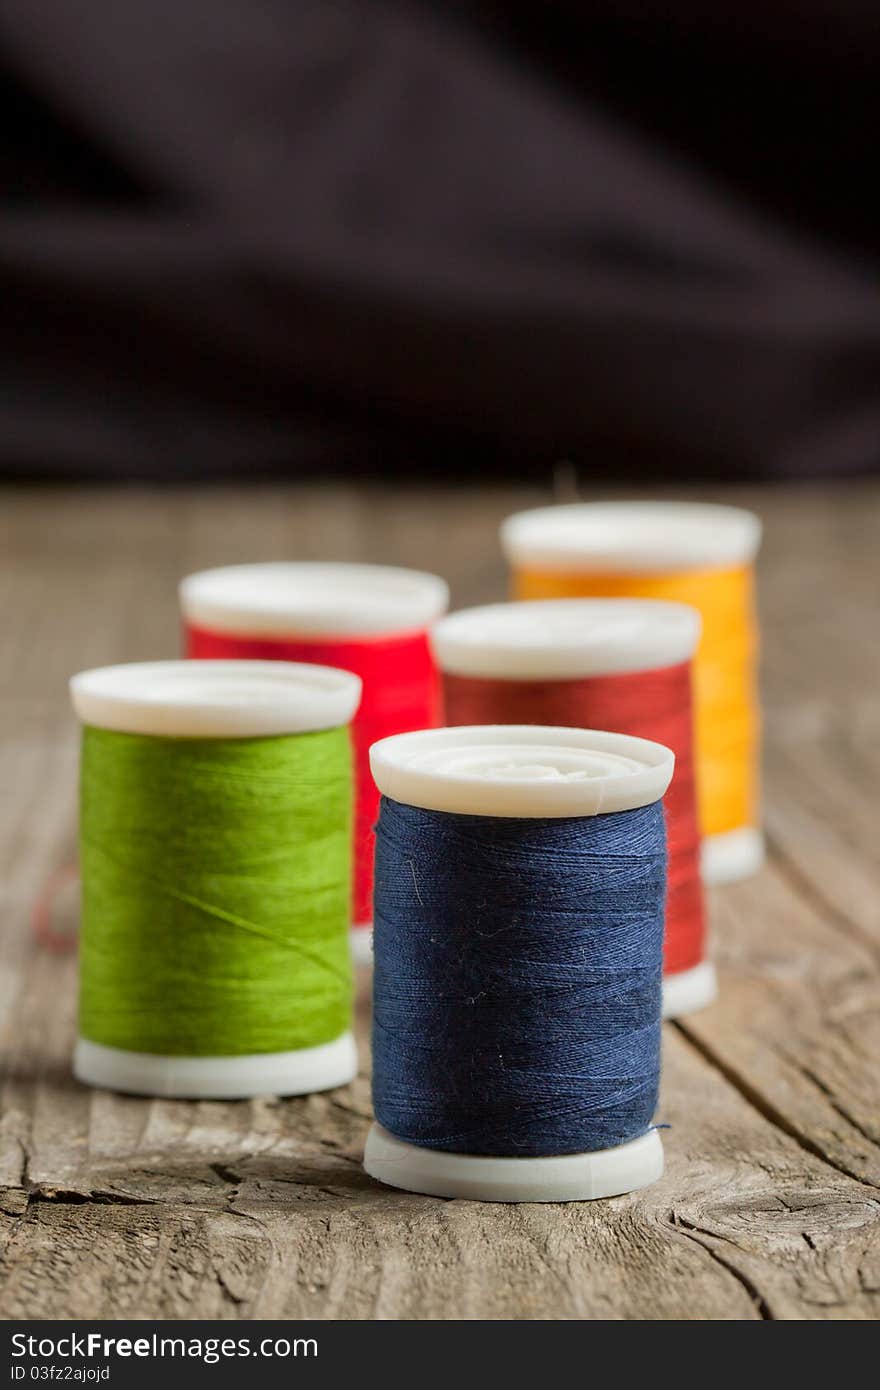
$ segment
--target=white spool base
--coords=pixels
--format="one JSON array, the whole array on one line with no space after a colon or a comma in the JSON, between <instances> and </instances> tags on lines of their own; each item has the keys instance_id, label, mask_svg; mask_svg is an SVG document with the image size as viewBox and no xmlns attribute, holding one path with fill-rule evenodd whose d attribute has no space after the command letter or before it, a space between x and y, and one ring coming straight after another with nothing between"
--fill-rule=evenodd
<instances>
[{"instance_id":1,"label":"white spool base","mask_svg":"<svg viewBox=\"0 0 880 1390\"><path fill-rule=\"evenodd\" d=\"M347 1032L331 1042L294 1051L246 1055L205 1057L156 1055L111 1048L79 1037L74 1053L73 1070L75 1077L85 1084L118 1091L163 1098L214 1099L245 1099L265 1095L296 1095L326 1090L349 1083L357 1074L357 1052L352 1034Z\"/></svg>"},{"instance_id":2,"label":"white spool base","mask_svg":"<svg viewBox=\"0 0 880 1390\"><path fill-rule=\"evenodd\" d=\"M699 1010L714 1002L718 995L716 970L710 962L704 961L693 968L663 977L662 1000L662 1017L673 1019Z\"/></svg>"},{"instance_id":3,"label":"white spool base","mask_svg":"<svg viewBox=\"0 0 880 1390\"><path fill-rule=\"evenodd\" d=\"M660 1134L655 1129L635 1140L599 1152L543 1157L518 1158L475 1156L426 1149L398 1139L374 1122L367 1139L364 1160L365 1171L380 1182L393 1187L433 1196L502 1202L553 1202L591 1200L623 1194L648 1186L662 1176L664 1163Z\"/></svg>"},{"instance_id":4,"label":"white spool base","mask_svg":"<svg viewBox=\"0 0 880 1390\"><path fill-rule=\"evenodd\" d=\"M765 844L762 832L756 828L747 827L737 830L704 838L701 847L701 872L704 883L719 884L736 881L751 876L762 867L765 857Z\"/></svg>"},{"instance_id":5,"label":"white spool base","mask_svg":"<svg viewBox=\"0 0 880 1390\"><path fill-rule=\"evenodd\" d=\"M372 923L362 925L352 926L350 930L350 941L352 960L356 966L372 966L373 962Z\"/></svg>"}]
</instances>

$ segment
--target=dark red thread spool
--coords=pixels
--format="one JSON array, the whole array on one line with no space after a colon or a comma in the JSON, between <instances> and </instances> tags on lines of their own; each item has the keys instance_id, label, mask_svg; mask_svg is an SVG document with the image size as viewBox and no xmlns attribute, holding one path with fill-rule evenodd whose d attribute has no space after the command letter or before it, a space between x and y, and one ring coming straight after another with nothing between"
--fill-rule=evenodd
<instances>
[{"instance_id":1,"label":"dark red thread spool","mask_svg":"<svg viewBox=\"0 0 880 1390\"><path fill-rule=\"evenodd\" d=\"M367 958L372 909L373 833L379 798L369 767L368 749L373 742L393 734L437 726L441 721L441 686L428 641L427 627L446 610L449 589L441 578L421 572L375 565L284 562L226 567L193 575L183 581L180 592L188 657L302 661L343 668L359 675L364 683L361 704L353 724L356 793L354 842L353 941L357 958Z\"/></svg>"},{"instance_id":2,"label":"dark red thread spool","mask_svg":"<svg viewBox=\"0 0 880 1390\"><path fill-rule=\"evenodd\" d=\"M699 866L699 837L696 802L690 662L701 630L698 614L686 606L650 600L590 600L568 599L497 605L455 613L437 624L431 636L443 679L446 720L449 725L536 724L598 729L646 738L670 747L676 755L675 773L664 801L668 841L668 878L664 973L664 1013L672 1017L709 1003L715 994L714 970L706 960L705 913Z\"/></svg>"}]
</instances>

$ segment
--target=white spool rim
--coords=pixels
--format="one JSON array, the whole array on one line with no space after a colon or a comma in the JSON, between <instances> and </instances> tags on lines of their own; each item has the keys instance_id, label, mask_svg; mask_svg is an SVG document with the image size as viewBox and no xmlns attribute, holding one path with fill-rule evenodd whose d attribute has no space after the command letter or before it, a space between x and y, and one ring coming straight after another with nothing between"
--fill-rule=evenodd
<instances>
[{"instance_id":1,"label":"white spool rim","mask_svg":"<svg viewBox=\"0 0 880 1390\"><path fill-rule=\"evenodd\" d=\"M733 831L706 837L701 841L701 874L705 883L715 885L737 881L751 876L759 871L765 861L765 841L761 831L753 827L744 827Z\"/></svg>"},{"instance_id":2,"label":"white spool rim","mask_svg":"<svg viewBox=\"0 0 880 1390\"><path fill-rule=\"evenodd\" d=\"M718 994L717 979L714 964L704 961L690 969L663 976L662 991L662 1017L672 1019L683 1016L699 1010L714 1002Z\"/></svg>"},{"instance_id":3,"label":"white spool rim","mask_svg":"<svg viewBox=\"0 0 880 1390\"><path fill-rule=\"evenodd\" d=\"M373 924L371 923L353 925L350 929L350 945L352 960L356 966L371 966L373 962Z\"/></svg>"},{"instance_id":4,"label":"white spool rim","mask_svg":"<svg viewBox=\"0 0 880 1390\"><path fill-rule=\"evenodd\" d=\"M405 568L368 564L325 562L275 562L227 566L191 574L181 582L178 594L185 621L215 631L240 635L288 637L361 637L396 634L423 629L446 611L450 594L446 582L434 574Z\"/></svg>"},{"instance_id":5,"label":"white spool rim","mask_svg":"<svg viewBox=\"0 0 880 1390\"><path fill-rule=\"evenodd\" d=\"M304 733L348 725L359 704L362 682L356 675L327 666L273 661L180 660L111 666L81 672L69 681L74 710L84 723L104 729L142 735L197 738L252 737Z\"/></svg>"},{"instance_id":6,"label":"white spool rim","mask_svg":"<svg viewBox=\"0 0 880 1390\"><path fill-rule=\"evenodd\" d=\"M439 1197L505 1202L553 1202L591 1200L624 1194L647 1186L662 1177L664 1163L662 1142L656 1130L627 1143L597 1152L533 1158L472 1156L423 1148L400 1140L375 1122L367 1136L363 1166L369 1175L388 1186Z\"/></svg>"},{"instance_id":7,"label":"white spool rim","mask_svg":"<svg viewBox=\"0 0 880 1390\"><path fill-rule=\"evenodd\" d=\"M614 733L532 725L487 725L434 729L391 736L374 744L370 750L371 771L380 793L396 801L425 809L461 814L528 818L588 816L636 809L661 799L669 784L674 766L674 753L659 743Z\"/></svg>"},{"instance_id":8,"label":"white spool rim","mask_svg":"<svg viewBox=\"0 0 880 1390\"><path fill-rule=\"evenodd\" d=\"M683 663L694 655L701 631L700 613L686 605L658 600L621 598L572 598L495 604L458 611L438 621L430 632L436 663L447 673L470 677L516 680L567 679L644 671Z\"/></svg>"},{"instance_id":9,"label":"white spool rim","mask_svg":"<svg viewBox=\"0 0 880 1390\"><path fill-rule=\"evenodd\" d=\"M283 1052L230 1056L167 1056L122 1050L79 1038L74 1053L73 1074L84 1084L133 1094L180 1099L245 1099L263 1095L296 1095L331 1089L349 1083L358 1073L357 1053L353 1035L348 1031L333 1041L308 1048Z\"/></svg>"},{"instance_id":10,"label":"white spool rim","mask_svg":"<svg viewBox=\"0 0 880 1390\"><path fill-rule=\"evenodd\" d=\"M746 509L709 503L661 501L620 501L569 504L535 509L514 514L501 525L501 546L513 567L560 571L644 573L730 568L753 561L761 541L761 519Z\"/></svg>"}]
</instances>

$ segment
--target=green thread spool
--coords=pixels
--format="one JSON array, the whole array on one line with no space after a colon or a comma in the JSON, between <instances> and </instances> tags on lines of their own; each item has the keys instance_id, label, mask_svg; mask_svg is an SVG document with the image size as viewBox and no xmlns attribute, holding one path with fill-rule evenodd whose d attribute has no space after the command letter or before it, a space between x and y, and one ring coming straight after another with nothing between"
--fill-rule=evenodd
<instances>
[{"instance_id":1,"label":"green thread spool","mask_svg":"<svg viewBox=\"0 0 880 1390\"><path fill-rule=\"evenodd\" d=\"M304 1093L346 1083L356 1074L357 1060L351 1030L352 986L348 934L350 888L352 773L348 725L361 695L359 678L333 668L280 662L176 661L105 668L80 674L70 682L74 707L83 724L81 784L81 861L83 897L80 961L80 1025L73 1072L86 1083L148 1095L208 1098Z\"/></svg>"}]
</instances>

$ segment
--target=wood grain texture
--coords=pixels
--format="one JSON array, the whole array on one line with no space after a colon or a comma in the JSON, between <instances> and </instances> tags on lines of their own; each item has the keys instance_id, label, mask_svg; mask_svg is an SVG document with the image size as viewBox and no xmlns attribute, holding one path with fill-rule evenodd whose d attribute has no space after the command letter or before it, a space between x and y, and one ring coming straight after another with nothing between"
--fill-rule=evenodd
<instances>
[{"instance_id":1,"label":"wood grain texture","mask_svg":"<svg viewBox=\"0 0 880 1390\"><path fill-rule=\"evenodd\" d=\"M645 1193L592 1204L508 1207L426 1198L382 1189L363 1174L358 1161L370 1114L368 1077L326 1096L245 1103L148 1102L80 1088L68 1074L75 1019L75 960L40 948L29 929L34 902L75 843L76 730L66 702L68 675L90 664L175 655L178 643L175 583L189 569L240 559L331 556L415 564L448 574L456 604L499 598L506 588L494 527L510 509L547 499L546 491L355 488L10 491L0 494L2 577L0 879L0 1314L4 1317L835 1319L876 1318L880 1303L880 847L876 794L880 769L880 651L877 598L880 485L714 492L715 497L756 506L768 527L761 567L766 728L766 815L771 861L758 878L712 893L712 918L723 993L717 1006L666 1030L662 1102L668 1173ZM58 897L57 915L73 927L76 906L70 893ZM358 1030L366 1038L368 1003L362 981Z\"/></svg>"}]
</instances>

